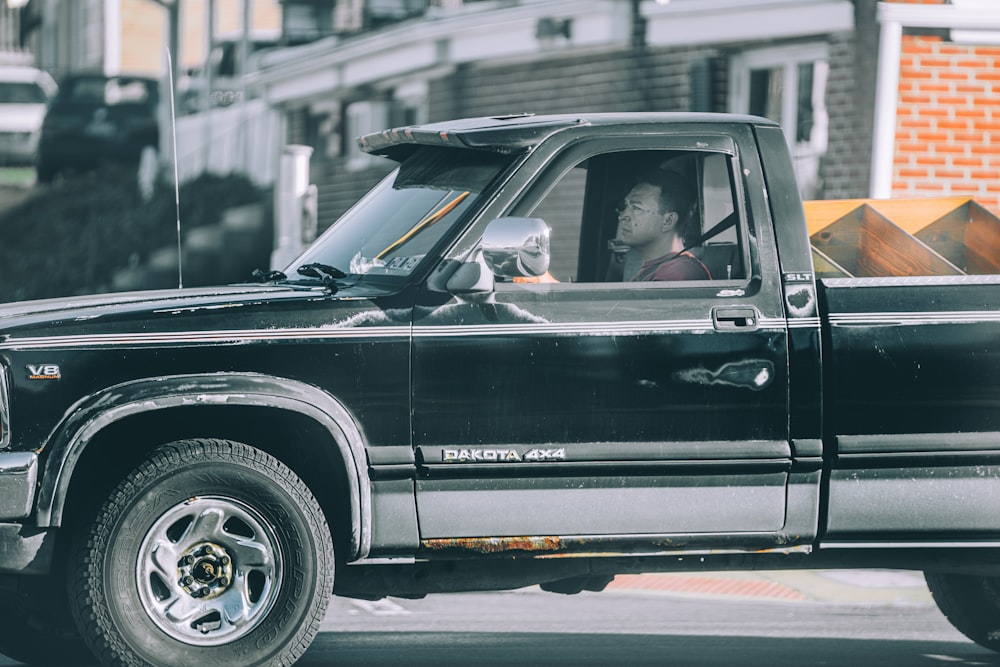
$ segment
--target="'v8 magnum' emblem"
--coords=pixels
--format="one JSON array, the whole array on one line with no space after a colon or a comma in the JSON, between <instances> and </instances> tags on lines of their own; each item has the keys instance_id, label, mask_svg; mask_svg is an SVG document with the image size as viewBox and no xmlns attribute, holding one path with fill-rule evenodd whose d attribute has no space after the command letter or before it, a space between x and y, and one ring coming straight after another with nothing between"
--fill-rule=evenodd
<instances>
[{"instance_id":1,"label":"'v8 magnum' emblem","mask_svg":"<svg viewBox=\"0 0 1000 667\"><path fill-rule=\"evenodd\" d=\"M30 364L26 366L27 375L29 380L47 380L60 379L61 375L60 366L53 364Z\"/></svg>"}]
</instances>

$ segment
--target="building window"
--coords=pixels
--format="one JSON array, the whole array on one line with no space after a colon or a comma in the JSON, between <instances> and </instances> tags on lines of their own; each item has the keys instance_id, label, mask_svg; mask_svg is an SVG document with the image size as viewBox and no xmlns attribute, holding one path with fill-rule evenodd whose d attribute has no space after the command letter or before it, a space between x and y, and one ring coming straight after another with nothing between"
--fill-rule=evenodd
<instances>
[{"instance_id":1,"label":"building window","mask_svg":"<svg viewBox=\"0 0 1000 667\"><path fill-rule=\"evenodd\" d=\"M730 110L736 113L748 113L769 118L781 124L793 157L800 194L805 199L815 199L820 195L819 164L828 147L828 117L825 100L826 83L828 71L828 49L826 44L811 44L748 51L740 54L732 59L730 69Z\"/></svg>"},{"instance_id":2,"label":"building window","mask_svg":"<svg viewBox=\"0 0 1000 667\"><path fill-rule=\"evenodd\" d=\"M382 162L382 158L365 153L358 147L357 138L372 133L388 129L427 123L427 105L428 87L426 82L417 80L403 84L394 90L385 92L386 99L368 100L354 102L347 105L344 111L344 134L345 144L343 153L347 160L346 166L350 170L362 170Z\"/></svg>"},{"instance_id":3,"label":"building window","mask_svg":"<svg viewBox=\"0 0 1000 667\"><path fill-rule=\"evenodd\" d=\"M334 8L334 3L288 0L282 4L282 21L283 35L286 42L290 44L297 44L316 40L328 36L333 32L334 20L333 16Z\"/></svg>"}]
</instances>

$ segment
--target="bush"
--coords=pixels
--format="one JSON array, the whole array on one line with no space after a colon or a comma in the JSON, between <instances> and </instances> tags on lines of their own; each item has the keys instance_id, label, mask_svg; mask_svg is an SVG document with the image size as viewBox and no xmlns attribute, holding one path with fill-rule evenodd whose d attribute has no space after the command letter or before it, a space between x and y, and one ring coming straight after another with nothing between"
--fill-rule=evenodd
<instances>
[{"instance_id":1,"label":"bush","mask_svg":"<svg viewBox=\"0 0 1000 667\"><path fill-rule=\"evenodd\" d=\"M138 192L134 170L110 168L100 172L62 181L50 187L40 188L18 205L0 213L0 301L61 297L107 291L115 271L142 263L154 250L176 244L177 211L173 187L158 187L149 201L143 201ZM183 231L219 221L224 210L236 206L264 201L266 194L243 177L205 175L180 187L180 217Z\"/></svg>"}]
</instances>

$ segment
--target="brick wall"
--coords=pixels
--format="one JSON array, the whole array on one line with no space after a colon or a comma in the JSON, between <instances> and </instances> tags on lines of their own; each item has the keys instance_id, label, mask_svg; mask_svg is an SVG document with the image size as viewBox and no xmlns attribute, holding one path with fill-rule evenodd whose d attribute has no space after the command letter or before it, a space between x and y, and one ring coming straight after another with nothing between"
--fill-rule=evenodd
<instances>
[{"instance_id":1,"label":"brick wall","mask_svg":"<svg viewBox=\"0 0 1000 667\"><path fill-rule=\"evenodd\" d=\"M147 74L157 76L165 70L165 35L167 16L165 10L158 5L147 0L121 0L121 60L120 67L123 72Z\"/></svg>"},{"instance_id":2,"label":"brick wall","mask_svg":"<svg viewBox=\"0 0 1000 667\"><path fill-rule=\"evenodd\" d=\"M431 122L455 118L526 112L539 114L564 113L692 110L692 70L696 64L708 65L708 108L698 110L727 111L728 56L745 48L758 48L760 44L728 44L723 46L675 49L622 49L581 55L553 53L544 58L462 65L443 78L430 82L428 118ZM831 74L828 98L830 109L830 139L828 157L820 167L825 197L862 197L867 195L871 154L876 47L874 43L858 54L853 34L836 35L831 42ZM339 160L316 153L312 160L312 179L320 188L319 227L325 229L386 171L377 167L359 172L345 171ZM859 0L874 23L875 0ZM877 25L872 26L872 34L877 35Z\"/></svg>"},{"instance_id":3,"label":"brick wall","mask_svg":"<svg viewBox=\"0 0 1000 667\"><path fill-rule=\"evenodd\" d=\"M874 104L878 64L878 40L879 26L876 19L877 0L855 0L855 33L832 36L830 43L830 70L827 85L826 103L829 116L829 147L820 167L820 197L828 199L859 198L867 196L869 191L871 158L871 145L874 123Z\"/></svg>"},{"instance_id":4,"label":"brick wall","mask_svg":"<svg viewBox=\"0 0 1000 667\"><path fill-rule=\"evenodd\" d=\"M523 112L542 114L568 112L635 111L643 109L644 86L654 90L665 84L659 77L643 76L645 69L629 52L610 52L576 57L561 57L557 54L544 59L500 64L483 63L463 66L452 76L433 83L429 98L432 104L428 114L432 120Z\"/></svg>"},{"instance_id":5,"label":"brick wall","mask_svg":"<svg viewBox=\"0 0 1000 667\"><path fill-rule=\"evenodd\" d=\"M948 43L939 37L904 35L901 60L892 195L898 197L969 195L995 211L1000 211L1000 54L1000 47Z\"/></svg>"}]
</instances>

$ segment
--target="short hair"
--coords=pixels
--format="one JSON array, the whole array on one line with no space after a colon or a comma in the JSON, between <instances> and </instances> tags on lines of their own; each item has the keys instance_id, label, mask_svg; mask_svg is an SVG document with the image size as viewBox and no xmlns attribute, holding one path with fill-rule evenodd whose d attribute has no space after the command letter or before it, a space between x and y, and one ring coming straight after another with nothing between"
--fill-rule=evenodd
<instances>
[{"instance_id":1,"label":"short hair","mask_svg":"<svg viewBox=\"0 0 1000 667\"><path fill-rule=\"evenodd\" d=\"M659 201L661 214L667 212L676 212L679 218L675 231L685 245L697 242L701 234L701 222L698 215L698 204L693 185L685 176L677 172L654 168L643 171L638 178L637 183L644 183L659 188L660 192Z\"/></svg>"}]
</instances>

